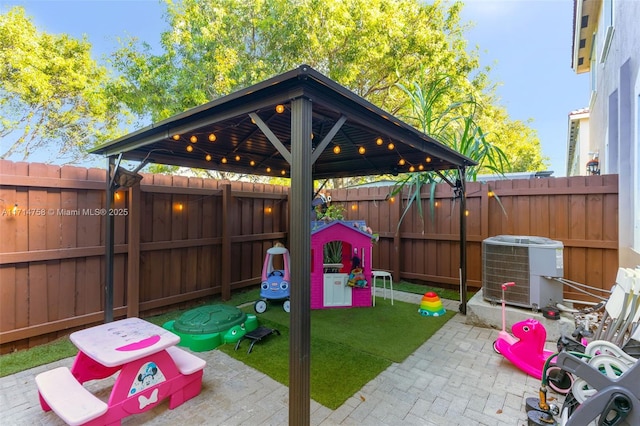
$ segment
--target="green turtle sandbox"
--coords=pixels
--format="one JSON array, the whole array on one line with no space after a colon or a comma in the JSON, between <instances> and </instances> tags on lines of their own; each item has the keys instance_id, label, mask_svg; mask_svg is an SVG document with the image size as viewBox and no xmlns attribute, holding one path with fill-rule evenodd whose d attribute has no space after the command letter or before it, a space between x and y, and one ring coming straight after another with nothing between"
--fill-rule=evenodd
<instances>
[{"instance_id":1,"label":"green turtle sandbox","mask_svg":"<svg viewBox=\"0 0 640 426\"><path fill-rule=\"evenodd\" d=\"M176 320L169 321L162 327L178 335L181 339L179 345L187 347L196 352L212 350L224 343L235 343L247 333L255 330L258 326L258 321L256 315L248 314L233 306L216 304L196 308L185 312Z\"/></svg>"}]
</instances>

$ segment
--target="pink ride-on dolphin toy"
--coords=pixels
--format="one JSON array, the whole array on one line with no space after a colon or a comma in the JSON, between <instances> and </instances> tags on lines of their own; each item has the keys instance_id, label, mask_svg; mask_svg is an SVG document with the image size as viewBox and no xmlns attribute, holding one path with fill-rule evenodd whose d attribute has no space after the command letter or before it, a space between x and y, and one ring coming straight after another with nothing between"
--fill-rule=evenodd
<instances>
[{"instance_id":1,"label":"pink ride-on dolphin toy","mask_svg":"<svg viewBox=\"0 0 640 426\"><path fill-rule=\"evenodd\" d=\"M529 319L516 323L512 327L513 336L506 331L505 314L505 302L504 293L507 287L516 285L512 282L502 284L502 329L499 333L497 340L493 344L494 350L506 358L517 367L529 375L538 379L542 379L542 373L545 361L555 353L544 349L546 338L546 330L540 322L534 319Z\"/></svg>"}]
</instances>

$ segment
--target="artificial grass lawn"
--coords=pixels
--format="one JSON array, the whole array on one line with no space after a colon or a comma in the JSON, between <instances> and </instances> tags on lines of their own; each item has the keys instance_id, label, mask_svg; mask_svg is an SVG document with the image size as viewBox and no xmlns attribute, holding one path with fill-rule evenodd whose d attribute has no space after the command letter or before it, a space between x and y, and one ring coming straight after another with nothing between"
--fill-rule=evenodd
<instances>
[{"instance_id":1,"label":"artificial grass lawn","mask_svg":"<svg viewBox=\"0 0 640 426\"><path fill-rule=\"evenodd\" d=\"M317 310L311 311L311 396L314 400L331 409L336 409L363 386L382 372L394 362L401 362L412 353L456 313L450 311L440 317L424 317L418 314L418 305L396 301L392 307L389 299L376 298L376 308L344 308ZM271 304L265 313L258 315L259 324L280 330L281 336L274 335L255 345L251 354L247 354L249 342L244 340L237 352L233 349L235 345L222 345L219 349L246 364L268 375L278 382L288 385L289 327L289 315L276 304ZM243 308L247 312L253 311L251 306Z\"/></svg>"}]
</instances>

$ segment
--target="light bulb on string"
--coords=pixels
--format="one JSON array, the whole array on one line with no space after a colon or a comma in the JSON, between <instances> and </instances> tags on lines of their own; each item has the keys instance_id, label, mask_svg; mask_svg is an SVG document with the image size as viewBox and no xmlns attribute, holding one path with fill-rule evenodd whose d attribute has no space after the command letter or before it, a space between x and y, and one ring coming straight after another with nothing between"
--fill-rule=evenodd
<instances>
[{"instance_id":1,"label":"light bulb on string","mask_svg":"<svg viewBox=\"0 0 640 426\"><path fill-rule=\"evenodd\" d=\"M403 166L404 166L406 162L405 161L402 157L398 162L398 165Z\"/></svg>"},{"instance_id":2,"label":"light bulb on string","mask_svg":"<svg viewBox=\"0 0 640 426\"><path fill-rule=\"evenodd\" d=\"M388 149L391 150L392 150L396 147L395 146L393 143L389 143L388 145Z\"/></svg>"},{"instance_id":3,"label":"light bulb on string","mask_svg":"<svg viewBox=\"0 0 640 426\"><path fill-rule=\"evenodd\" d=\"M209 133L208 140L211 142L215 142L217 138L215 134L213 133L211 133L210 135Z\"/></svg>"},{"instance_id":4,"label":"light bulb on string","mask_svg":"<svg viewBox=\"0 0 640 426\"><path fill-rule=\"evenodd\" d=\"M212 160L212 156L209 154L208 153L205 157L206 162L207 161L211 161Z\"/></svg>"},{"instance_id":5,"label":"light bulb on string","mask_svg":"<svg viewBox=\"0 0 640 426\"><path fill-rule=\"evenodd\" d=\"M383 139L381 138L377 138L376 141L376 145L381 146L383 143Z\"/></svg>"},{"instance_id":6,"label":"light bulb on string","mask_svg":"<svg viewBox=\"0 0 640 426\"><path fill-rule=\"evenodd\" d=\"M280 104L277 104L275 108L276 112L280 114L284 112L285 108L284 105Z\"/></svg>"},{"instance_id":7,"label":"light bulb on string","mask_svg":"<svg viewBox=\"0 0 640 426\"><path fill-rule=\"evenodd\" d=\"M333 149L334 154L339 154L341 151L341 149L339 145L335 145Z\"/></svg>"},{"instance_id":8,"label":"light bulb on string","mask_svg":"<svg viewBox=\"0 0 640 426\"><path fill-rule=\"evenodd\" d=\"M190 138L190 142L192 143L196 143L198 140L196 135L192 135Z\"/></svg>"},{"instance_id":9,"label":"light bulb on string","mask_svg":"<svg viewBox=\"0 0 640 426\"><path fill-rule=\"evenodd\" d=\"M186 150L187 152L191 152L193 151L193 147L191 145L187 145Z\"/></svg>"},{"instance_id":10,"label":"light bulb on string","mask_svg":"<svg viewBox=\"0 0 640 426\"><path fill-rule=\"evenodd\" d=\"M221 160L222 165L223 164L226 164L227 162L226 156L225 158L224 156Z\"/></svg>"},{"instance_id":11,"label":"light bulb on string","mask_svg":"<svg viewBox=\"0 0 640 426\"><path fill-rule=\"evenodd\" d=\"M358 149L359 154L364 155L366 151L365 147L361 146Z\"/></svg>"},{"instance_id":12,"label":"light bulb on string","mask_svg":"<svg viewBox=\"0 0 640 426\"><path fill-rule=\"evenodd\" d=\"M176 141L180 140L180 135L178 134L174 134L172 137L172 139Z\"/></svg>"}]
</instances>

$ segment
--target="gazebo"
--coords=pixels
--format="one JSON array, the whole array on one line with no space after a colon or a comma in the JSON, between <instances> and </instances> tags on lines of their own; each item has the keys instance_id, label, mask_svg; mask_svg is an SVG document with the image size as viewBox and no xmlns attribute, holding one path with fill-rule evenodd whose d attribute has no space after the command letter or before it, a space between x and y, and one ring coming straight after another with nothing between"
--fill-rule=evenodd
<instances>
[{"instance_id":1,"label":"gazebo","mask_svg":"<svg viewBox=\"0 0 640 426\"><path fill-rule=\"evenodd\" d=\"M90 152L106 156L108 168L107 203L113 203L115 189L126 184L128 172L119 168L120 160L140 161L140 168L148 163L154 163L233 172L291 178L290 225L291 274L293 282L308 282L310 275L310 242L311 234L309 214L314 179L404 173L413 170L429 171L458 170L460 179L450 183L461 197L460 220L461 301L460 312L466 314L465 191L465 170L476 163L375 106L307 65L302 66L139 130L96 148ZM289 410L289 424L309 425L310 419L310 286L291 286ZM106 221L106 274L105 321L113 320L113 217Z\"/></svg>"}]
</instances>

